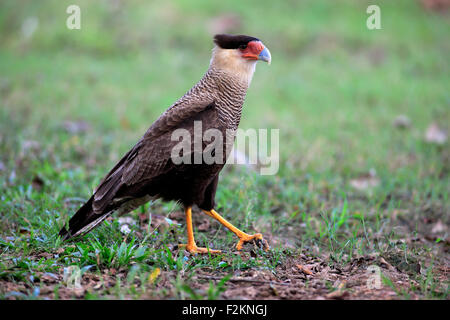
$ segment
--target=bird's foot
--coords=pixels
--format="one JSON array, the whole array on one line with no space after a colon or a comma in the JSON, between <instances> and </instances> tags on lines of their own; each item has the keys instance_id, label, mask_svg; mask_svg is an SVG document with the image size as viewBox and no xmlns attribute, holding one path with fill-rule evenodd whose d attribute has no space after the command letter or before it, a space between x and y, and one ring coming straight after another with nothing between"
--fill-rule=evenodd
<instances>
[{"instance_id":1,"label":"bird's foot","mask_svg":"<svg viewBox=\"0 0 450 320\"><path fill-rule=\"evenodd\" d=\"M179 243L178 248L183 248L187 251L192 254L196 254L200 253L201 254L205 254L209 253L216 254L221 253L221 250L215 250L201 247L197 247L194 243L193 245L187 244L180 244Z\"/></svg>"},{"instance_id":2,"label":"bird's foot","mask_svg":"<svg viewBox=\"0 0 450 320\"><path fill-rule=\"evenodd\" d=\"M249 235L244 233L244 234L239 236L239 241L236 246L236 248L239 252L241 250L244 244L253 241L253 243L259 247L264 249L265 251L269 251L269 246L266 240L264 240L262 234L258 233L253 235Z\"/></svg>"}]
</instances>

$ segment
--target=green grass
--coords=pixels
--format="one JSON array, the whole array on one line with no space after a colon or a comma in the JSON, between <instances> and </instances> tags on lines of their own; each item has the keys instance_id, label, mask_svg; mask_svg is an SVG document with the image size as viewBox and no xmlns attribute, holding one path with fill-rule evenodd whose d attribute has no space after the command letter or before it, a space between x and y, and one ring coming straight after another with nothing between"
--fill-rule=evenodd
<instances>
[{"instance_id":1,"label":"green grass","mask_svg":"<svg viewBox=\"0 0 450 320\"><path fill-rule=\"evenodd\" d=\"M367 31L365 8L374 1L339 1L310 1L228 1L193 4L189 1L178 1L171 4L151 4L147 1L119 2L119 8L106 2L76 1L2 1L0 7L0 281L11 284L19 289L0 288L1 298L80 298L75 295L64 295L62 284L55 284L50 293L41 293L45 282L38 280L48 274L61 277L64 267L76 265L86 274L106 283L113 277L114 284L86 291L84 298L146 298L219 299L229 284L229 275L246 270L269 270L277 276L282 267L302 253L321 257L329 264L347 265L355 257L375 254L400 257L398 266L416 282L407 288L396 288L395 281L385 280L385 284L394 288L400 298L448 298L448 280L439 282L442 276L436 269L422 267L426 272L413 272L408 269L412 261L439 266L448 262L449 188L450 151L448 145L428 144L423 137L427 128L433 121L448 132L450 120L448 14L425 11L418 1L375 1L381 6L382 30ZM214 221L207 232L196 232L197 244L227 251L219 256L186 256L173 247L186 241L184 221L161 229L136 224L128 236L121 233L118 221L107 222L76 243L62 243L57 236L59 230L117 160L136 142L158 115L190 88L207 69L212 46L210 28L213 19L227 13L237 14L241 26L230 26L230 32L250 34L261 38L272 52L272 65L259 64L244 107L241 128L280 128L280 171L274 176L263 176L241 167L229 167L222 172L216 200L218 211L243 230L263 232L271 241L272 251L235 255L231 249L237 239ZM140 214L166 216L179 210L175 203L154 202L130 214L137 222ZM82 29L70 31L65 26L65 8L75 2L82 9ZM350 181L374 171L379 184L364 190L353 189ZM198 273L220 274L223 281L198 287L195 278ZM38 27L29 39L24 38L21 30L24 19L38 18ZM89 128L74 133L65 129L65 121L84 121ZM403 113L411 120L410 128L400 129L393 125L394 119ZM434 234L429 230L439 221L447 227L444 232ZM153 283L147 280L157 267L163 271Z\"/></svg>"}]
</instances>

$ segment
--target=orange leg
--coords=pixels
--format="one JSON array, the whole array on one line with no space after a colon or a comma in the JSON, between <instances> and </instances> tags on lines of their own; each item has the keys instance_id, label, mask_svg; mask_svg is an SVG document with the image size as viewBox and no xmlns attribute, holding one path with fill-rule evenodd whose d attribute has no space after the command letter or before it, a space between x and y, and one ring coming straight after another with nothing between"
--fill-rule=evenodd
<instances>
[{"instance_id":1,"label":"orange leg","mask_svg":"<svg viewBox=\"0 0 450 320\"><path fill-rule=\"evenodd\" d=\"M257 242L259 242L263 245L266 252L269 248L267 241L264 240L262 234L259 233L252 235L247 234L234 226L221 216L213 209L209 211L204 210L203 209L204 213L220 222L223 225L231 231L236 234L239 239L239 241L236 246L236 250L241 250L243 246L243 244L253 240Z\"/></svg>"},{"instance_id":2,"label":"orange leg","mask_svg":"<svg viewBox=\"0 0 450 320\"><path fill-rule=\"evenodd\" d=\"M219 253L222 251L198 247L197 246L195 242L192 223L192 211L191 207L187 207L185 210L186 218L187 233L188 239L188 243L186 244L180 244L179 247L183 247L188 251L191 253Z\"/></svg>"}]
</instances>

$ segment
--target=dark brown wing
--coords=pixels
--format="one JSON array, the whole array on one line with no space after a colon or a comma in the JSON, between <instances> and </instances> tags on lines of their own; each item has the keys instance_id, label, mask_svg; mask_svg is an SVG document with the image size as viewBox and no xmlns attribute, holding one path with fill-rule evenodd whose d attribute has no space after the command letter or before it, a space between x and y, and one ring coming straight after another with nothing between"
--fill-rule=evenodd
<instances>
[{"instance_id":1,"label":"dark brown wing","mask_svg":"<svg viewBox=\"0 0 450 320\"><path fill-rule=\"evenodd\" d=\"M127 188L151 179L163 173L171 167L167 165L171 158L171 151L173 147L177 142L170 139L172 131L177 128L213 105L213 101L205 99L201 102L191 103L187 100L182 100L164 112L152 125L141 139L116 165L101 182L94 192L93 208L95 213L99 214L106 213L105 209L110 207L112 201L114 200L119 189L123 192L124 187Z\"/></svg>"}]
</instances>

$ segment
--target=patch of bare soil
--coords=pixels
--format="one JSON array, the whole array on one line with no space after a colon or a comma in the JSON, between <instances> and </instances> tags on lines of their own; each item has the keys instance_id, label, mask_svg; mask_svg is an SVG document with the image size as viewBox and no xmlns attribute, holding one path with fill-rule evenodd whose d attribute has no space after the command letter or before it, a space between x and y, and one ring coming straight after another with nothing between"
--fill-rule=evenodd
<instances>
[{"instance_id":1,"label":"patch of bare soil","mask_svg":"<svg viewBox=\"0 0 450 320\"><path fill-rule=\"evenodd\" d=\"M223 299L353 299L400 299L405 298L398 294L402 289L409 294L409 298L418 299L422 297L410 292L410 284L419 285L408 273L394 266L386 259L380 256L366 256L355 258L343 267L326 260L301 254L297 257L288 259L284 264L276 268L275 273L268 270L250 270L236 273L229 281L226 290L223 294ZM197 275L198 280L197 289L202 289L201 280L220 280L224 275L217 274L216 276L206 273ZM395 291L391 286L386 284L383 278L388 279L395 287ZM448 274L448 268L444 267L444 272Z\"/></svg>"},{"instance_id":2,"label":"patch of bare soil","mask_svg":"<svg viewBox=\"0 0 450 320\"><path fill-rule=\"evenodd\" d=\"M425 297L420 292L411 290L411 285L419 289L420 285L415 279L414 274L425 272L420 262L410 259L406 262L401 253L392 253L384 256L372 255L356 257L346 264L337 264L331 259L308 255L303 253L286 258L275 270L259 269L237 270L228 281L218 299L234 299L251 300L306 299L310 300L341 299L421 299ZM1 291L14 293L6 299L16 299L29 294L34 288L39 287L39 297L46 299L84 299L87 293L95 293L105 298L115 299L113 292L119 279L126 279L127 271L110 268L101 271L101 275L87 272L83 276L79 287L69 288L65 285L63 270L58 274L48 273L37 273L32 282L0 280ZM179 275L177 271L161 271L156 282L150 284L146 294L139 298L144 299L156 299L173 298L174 281ZM193 278L188 281L190 287L200 294L207 292L211 282L217 284L227 273L204 268L197 271ZM448 279L450 269L448 263L433 266L433 273L443 286ZM152 291L159 291L164 288L168 295L155 295ZM248 252L243 254L243 259L256 257ZM444 292L446 288L435 288L438 292Z\"/></svg>"}]
</instances>

